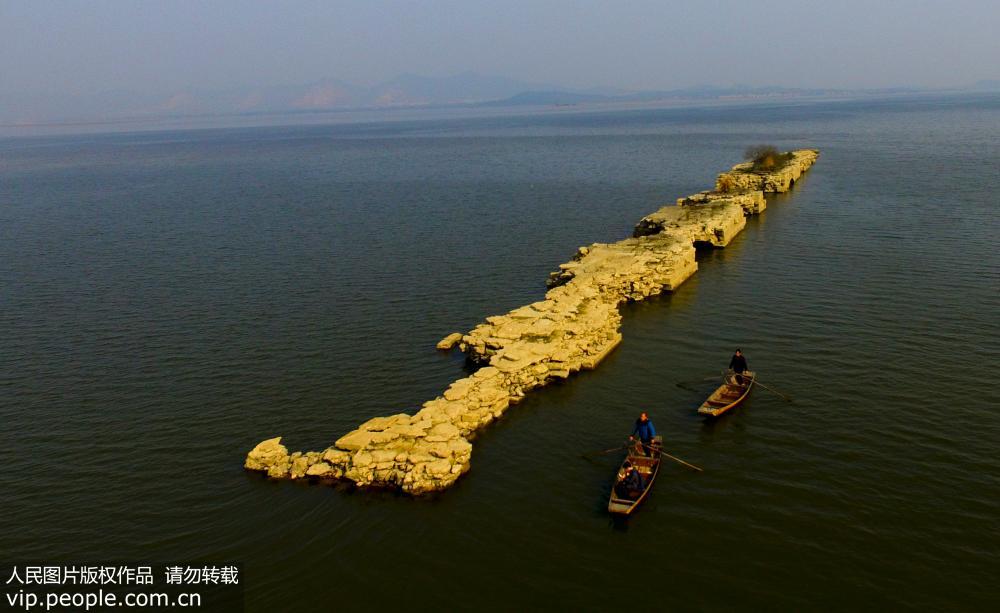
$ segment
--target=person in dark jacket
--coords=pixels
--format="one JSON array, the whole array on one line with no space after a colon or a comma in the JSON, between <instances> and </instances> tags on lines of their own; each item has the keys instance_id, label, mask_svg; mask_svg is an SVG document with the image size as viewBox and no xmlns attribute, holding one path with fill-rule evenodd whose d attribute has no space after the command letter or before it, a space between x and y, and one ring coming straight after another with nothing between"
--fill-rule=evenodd
<instances>
[{"instance_id":1,"label":"person in dark jacket","mask_svg":"<svg viewBox=\"0 0 1000 613\"><path fill-rule=\"evenodd\" d=\"M633 466L629 471L626 477L625 482L627 488L630 493L641 493L644 488L644 481L640 472Z\"/></svg>"},{"instance_id":2,"label":"person in dark jacket","mask_svg":"<svg viewBox=\"0 0 1000 613\"><path fill-rule=\"evenodd\" d=\"M615 487L616 495L620 498L633 498L643 491L644 485L642 475L638 472L633 465L627 463L618 474L618 482Z\"/></svg>"},{"instance_id":3,"label":"person in dark jacket","mask_svg":"<svg viewBox=\"0 0 1000 613\"><path fill-rule=\"evenodd\" d=\"M741 349L737 348L730 362L729 367L736 375L736 380L737 384L742 385L744 384L744 376L741 374L748 370L748 365L746 359L743 355Z\"/></svg>"},{"instance_id":4,"label":"person in dark jacket","mask_svg":"<svg viewBox=\"0 0 1000 613\"><path fill-rule=\"evenodd\" d=\"M652 452L650 447L656 434L655 428L653 425L646 412L642 412L634 425L633 432L629 438L630 442L638 438L641 445L641 450L644 455L650 455Z\"/></svg>"}]
</instances>

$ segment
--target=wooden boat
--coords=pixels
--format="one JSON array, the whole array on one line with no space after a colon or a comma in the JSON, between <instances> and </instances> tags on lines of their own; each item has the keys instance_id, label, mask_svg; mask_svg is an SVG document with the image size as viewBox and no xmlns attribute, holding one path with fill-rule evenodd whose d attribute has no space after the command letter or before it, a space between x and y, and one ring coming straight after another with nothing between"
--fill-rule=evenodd
<instances>
[{"instance_id":1,"label":"wooden boat","mask_svg":"<svg viewBox=\"0 0 1000 613\"><path fill-rule=\"evenodd\" d=\"M730 372L725 375L722 385L713 392L702 404L698 409L698 413L706 416L715 417L720 415L741 404L748 395L755 381L756 375L750 371L743 372L744 382L741 386L737 382L736 375Z\"/></svg>"},{"instance_id":2,"label":"wooden boat","mask_svg":"<svg viewBox=\"0 0 1000 613\"><path fill-rule=\"evenodd\" d=\"M629 451L619 471L624 470L626 464L630 464L638 470L643 479L643 489L639 491L623 492L620 487L617 478L611 492L608 508L609 512L614 514L629 515L642 503L649 493L658 472L661 460L660 450L662 446L662 437L655 436L650 447L652 451L650 456L643 455L635 448L629 446Z\"/></svg>"}]
</instances>

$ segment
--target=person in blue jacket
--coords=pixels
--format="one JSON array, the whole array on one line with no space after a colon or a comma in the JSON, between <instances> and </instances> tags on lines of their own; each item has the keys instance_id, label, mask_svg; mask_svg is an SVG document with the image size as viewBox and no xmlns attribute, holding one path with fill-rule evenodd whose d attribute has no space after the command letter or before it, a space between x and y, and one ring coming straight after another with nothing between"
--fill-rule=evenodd
<instances>
[{"instance_id":1,"label":"person in blue jacket","mask_svg":"<svg viewBox=\"0 0 1000 613\"><path fill-rule=\"evenodd\" d=\"M641 444L641 448L644 455L651 455L652 452L650 447L656 434L655 428L653 425L646 412L642 412L639 417L635 422L633 431L629 438L630 441L634 441L637 437Z\"/></svg>"}]
</instances>

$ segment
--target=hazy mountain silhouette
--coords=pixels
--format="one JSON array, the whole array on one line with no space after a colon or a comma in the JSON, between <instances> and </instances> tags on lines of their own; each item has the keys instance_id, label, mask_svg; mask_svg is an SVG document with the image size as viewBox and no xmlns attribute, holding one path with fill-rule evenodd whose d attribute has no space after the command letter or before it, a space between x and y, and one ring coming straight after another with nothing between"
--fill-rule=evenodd
<instances>
[{"instance_id":1,"label":"hazy mountain silhouette","mask_svg":"<svg viewBox=\"0 0 1000 613\"><path fill-rule=\"evenodd\" d=\"M357 109L464 105L485 106L540 106L615 103L646 103L658 101L722 99L732 97L802 97L861 93L861 90L810 89L775 86L766 87L739 85L725 87L706 85L671 90L631 91L612 88L568 88L470 72L438 77L404 74L370 87L333 79L327 79L300 85L232 88L225 90L188 90L157 94L120 90L85 96L16 94L0 97L0 122L8 124L27 124L76 121L110 121L124 119L194 115L221 115L312 112ZM1000 81L982 81L961 89L979 91L1000 89ZM924 90L896 88L879 90L864 90L865 93L896 93Z\"/></svg>"},{"instance_id":2,"label":"hazy mountain silhouette","mask_svg":"<svg viewBox=\"0 0 1000 613\"><path fill-rule=\"evenodd\" d=\"M558 87L469 72L445 77L429 77L411 74L404 74L373 86L362 86L335 79L327 79L300 85L232 88L225 90L189 90L158 94L141 93L123 90L84 96L50 95L11 95L0 97L0 121L12 123L76 120L109 120L114 118L171 115L295 112L410 106L430 106L473 103L510 97L526 90Z\"/></svg>"}]
</instances>

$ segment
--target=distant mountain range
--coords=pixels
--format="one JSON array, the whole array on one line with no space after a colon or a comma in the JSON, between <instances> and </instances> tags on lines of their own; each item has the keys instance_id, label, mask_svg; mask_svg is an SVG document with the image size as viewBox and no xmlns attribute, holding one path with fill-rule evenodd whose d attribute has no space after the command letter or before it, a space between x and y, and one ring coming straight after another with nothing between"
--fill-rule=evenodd
<instances>
[{"instance_id":1,"label":"distant mountain range","mask_svg":"<svg viewBox=\"0 0 1000 613\"><path fill-rule=\"evenodd\" d=\"M740 85L729 87L719 87L707 85L673 90L657 90L609 94L583 93L561 90L539 91L524 91L508 98L479 103L482 106L547 105L570 105L592 103L634 103L653 102L663 100L705 100L734 98L822 96L847 93L843 90L790 88L774 86L764 87L755 87Z\"/></svg>"},{"instance_id":2,"label":"distant mountain range","mask_svg":"<svg viewBox=\"0 0 1000 613\"><path fill-rule=\"evenodd\" d=\"M0 122L13 123L78 120L100 120L185 115L306 112L348 109L436 106L459 104L472 104L511 97L526 90L557 89L553 86L467 72L447 77L428 77L410 74L404 74L373 86L361 86L335 79L326 79L308 84L285 86L247 87L219 90L191 90L155 95L120 90L89 96L6 95L0 98Z\"/></svg>"},{"instance_id":3,"label":"distant mountain range","mask_svg":"<svg viewBox=\"0 0 1000 613\"><path fill-rule=\"evenodd\" d=\"M81 121L108 121L172 116L262 114L410 107L473 106L548 106L619 103L650 103L662 100L710 100L714 99L812 97L861 93L857 90L814 89L736 85L730 87L704 86L658 91L632 91L609 88L579 89L467 72L445 77L433 77L405 74L372 86L360 86L332 78L302 85L251 87L212 91L190 90L157 95L125 91L113 91L91 96L39 95L7 95L0 98L0 123L11 125ZM964 89L979 91L1000 90L1000 81L981 81ZM896 88L879 90L864 90L865 93L898 93L925 90Z\"/></svg>"}]
</instances>

